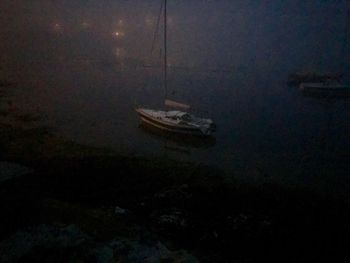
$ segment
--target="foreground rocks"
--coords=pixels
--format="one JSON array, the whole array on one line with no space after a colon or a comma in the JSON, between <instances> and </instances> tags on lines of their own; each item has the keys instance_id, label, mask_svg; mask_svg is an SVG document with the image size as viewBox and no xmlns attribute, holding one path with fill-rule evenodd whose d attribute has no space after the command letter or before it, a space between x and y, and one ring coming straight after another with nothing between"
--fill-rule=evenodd
<instances>
[{"instance_id":1,"label":"foreground rocks","mask_svg":"<svg viewBox=\"0 0 350 263\"><path fill-rule=\"evenodd\" d=\"M5 216L1 217L0 231L3 244L14 244L12 240L17 240L18 233L29 233L30 238L35 243L44 239L40 231L49 227L49 239L53 232L66 233L68 227L73 225L74 234L69 242L73 245L77 239L84 243L61 250L63 238L51 242L50 247L30 248L32 252L14 253L42 262L41 258L51 253L63 254L56 262L67 262L68 258L82 255L84 262L97 262L94 260L113 260L119 262L137 261L140 257L148 257L150 261L183 256L203 262L261 262L260 260L275 262L303 262L303 253L318 259L332 255L347 255L346 239L350 236L350 221L349 205L347 200L329 196L323 196L304 189L289 189L276 185L266 185L257 187L239 185L233 181L229 181L218 171L204 167L187 164L176 166L170 162L158 163L143 160L110 156L38 159L21 160L25 165L33 169L33 173L2 184L0 188L0 208ZM4 248L2 255L11 257L10 249ZM33 237L39 235L38 241Z\"/></svg>"},{"instance_id":2,"label":"foreground rocks","mask_svg":"<svg viewBox=\"0 0 350 263\"><path fill-rule=\"evenodd\" d=\"M23 176L32 172L32 170L28 168L18 164L10 162L2 161L0 161L0 184L5 181L13 179L20 176Z\"/></svg>"},{"instance_id":3,"label":"foreground rocks","mask_svg":"<svg viewBox=\"0 0 350 263\"><path fill-rule=\"evenodd\" d=\"M19 231L14 234L0 243L0 261L4 263L11 262L92 262L104 263L121 262L129 263L147 262L151 263L164 262L174 262L193 263L198 262L196 258L183 250L175 251L171 251L163 244L159 241L155 240L140 240L117 237L107 242L98 242L74 225L70 225L65 227L60 227L48 225L40 225L38 226L29 228L24 231Z\"/></svg>"}]
</instances>

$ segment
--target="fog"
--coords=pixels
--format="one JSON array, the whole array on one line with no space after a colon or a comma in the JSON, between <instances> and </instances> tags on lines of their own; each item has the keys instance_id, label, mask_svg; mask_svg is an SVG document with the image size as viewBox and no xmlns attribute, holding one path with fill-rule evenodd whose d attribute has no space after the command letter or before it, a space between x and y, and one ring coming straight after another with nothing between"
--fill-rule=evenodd
<instances>
[{"instance_id":1,"label":"fog","mask_svg":"<svg viewBox=\"0 0 350 263\"><path fill-rule=\"evenodd\" d=\"M0 0L0 211L0 262L301 262L306 259L349 254L345 236L349 238L350 162L350 94L348 86L350 82L350 0L167 0L167 72L164 66L162 0ZM164 105L165 98L191 107L170 108L187 112L174 112Z\"/></svg>"},{"instance_id":2,"label":"fog","mask_svg":"<svg viewBox=\"0 0 350 263\"><path fill-rule=\"evenodd\" d=\"M340 60L343 56L342 48L346 31L346 14L349 7L348 1L209 1L192 1L169 0L168 5L168 46L169 64L176 66L197 67L204 69L218 68L230 70L254 64L258 70L283 67L293 70L321 70L332 71L339 70ZM92 59L111 60L110 51L117 45L123 48L126 56L142 61L159 61L161 53L162 39L162 19L153 54L151 54L152 41L154 36L161 1L115 1L108 0L100 1L95 0L85 1L19 1L2 0L0 4L0 19L1 41L0 45L3 61L9 61L29 59L43 60L52 59L58 55L73 58L88 57Z\"/></svg>"}]
</instances>

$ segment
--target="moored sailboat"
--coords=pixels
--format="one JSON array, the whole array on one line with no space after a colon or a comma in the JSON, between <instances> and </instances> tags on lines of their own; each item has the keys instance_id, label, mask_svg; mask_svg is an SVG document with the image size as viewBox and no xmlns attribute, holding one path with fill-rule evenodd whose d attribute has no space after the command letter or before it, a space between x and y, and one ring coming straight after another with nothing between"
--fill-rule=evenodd
<instances>
[{"instance_id":1,"label":"moored sailboat","mask_svg":"<svg viewBox=\"0 0 350 263\"><path fill-rule=\"evenodd\" d=\"M198 118L186 112L174 110L175 111L167 111L157 110L142 108L137 108L136 111L139 115L143 123L147 124L167 132L171 132L181 134L191 135L198 136L210 136L215 130L215 125L211 119Z\"/></svg>"},{"instance_id":2,"label":"moored sailboat","mask_svg":"<svg viewBox=\"0 0 350 263\"><path fill-rule=\"evenodd\" d=\"M167 0L164 0L164 66L164 78L165 102L165 106L175 108L179 108L182 110L158 110L140 107L137 107L135 110L138 114L143 124L149 125L162 131L184 135L201 136L206 137L211 136L216 129L214 122L210 119L197 117L187 112L190 108L189 105L170 100L167 97Z\"/></svg>"}]
</instances>

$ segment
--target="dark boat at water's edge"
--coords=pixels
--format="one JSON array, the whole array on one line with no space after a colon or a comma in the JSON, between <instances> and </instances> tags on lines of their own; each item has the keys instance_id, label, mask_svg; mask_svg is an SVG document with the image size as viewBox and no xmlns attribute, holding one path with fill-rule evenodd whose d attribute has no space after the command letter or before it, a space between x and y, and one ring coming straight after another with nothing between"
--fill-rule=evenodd
<instances>
[{"instance_id":1,"label":"dark boat at water's edge","mask_svg":"<svg viewBox=\"0 0 350 263\"><path fill-rule=\"evenodd\" d=\"M332 98L346 98L350 97L350 89L348 86L339 84L337 83L330 83L325 82L321 83L301 83L299 87L299 88L303 93L304 95L309 96L319 97Z\"/></svg>"},{"instance_id":2,"label":"dark boat at water's edge","mask_svg":"<svg viewBox=\"0 0 350 263\"><path fill-rule=\"evenodd\" d=\"M343 79L343 74L337 73L327 73L321 74L323 73L308 72L304 72L306 73L297 73L289 74L287 82L287 84L292 85L299 85L303 83L310 82L314 83L317 82L328 82L330 81L339 82Z\"/></svg>"}]
</instances>

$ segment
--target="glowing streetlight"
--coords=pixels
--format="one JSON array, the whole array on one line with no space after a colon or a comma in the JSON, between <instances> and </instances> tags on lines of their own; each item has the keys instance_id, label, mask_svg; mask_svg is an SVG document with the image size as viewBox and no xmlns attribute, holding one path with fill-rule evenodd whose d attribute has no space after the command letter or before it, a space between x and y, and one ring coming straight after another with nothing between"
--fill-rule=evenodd
<instances>
[{"instance_id":1,"label":"glowing streetlight","mask_svg":"<svg viewBox=\"0 0 350 263\"><path fill-rule=\"evenodd\" d=\"M124 36L124 33L119 31L117 31L113 33L113 36L116 38L120 38Z\"/></svg>"}]
</instances>

